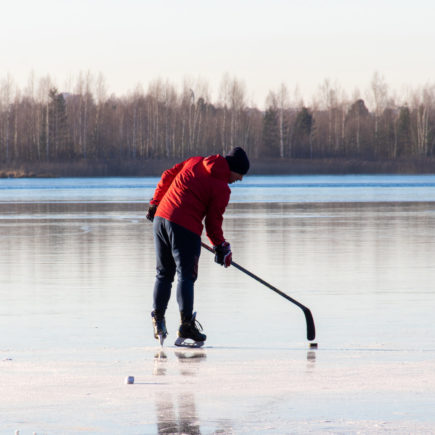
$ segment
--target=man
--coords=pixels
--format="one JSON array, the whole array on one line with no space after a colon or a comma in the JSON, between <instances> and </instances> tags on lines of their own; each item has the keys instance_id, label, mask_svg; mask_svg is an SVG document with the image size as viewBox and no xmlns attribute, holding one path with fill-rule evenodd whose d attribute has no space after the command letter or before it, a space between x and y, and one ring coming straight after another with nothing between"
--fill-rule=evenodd
<instances>
[{"instance_id":1,"label":"man","mask_svg":"<svg viewBox=\"0 0 435 435\"><path fill-rule=\"evenodd\" d=\"M162 344L167 335L165 314L170 297L172 284L176 272L178 277L177 290L177 297L181 318L181 323L175 344L179 346L188 345L198 347L203 345L207 335L200 332L193 310L194 300L194 284L197 278L203 226L204 219L206 233L214 248L216 262L226 267L230 266L232 257L230 244L224 238L222 229L223 215L228 203L231 191L228 185L242 179L249 169L249 160L244 150L237 146L227 156L215 155L207 157L192 157L164 172L157 186L147 214L147 219L153 221L153 228L157 263L156 267L157 271L153 297L154 301L152 315L155 337Z\"/></svg>"}]
</instances>

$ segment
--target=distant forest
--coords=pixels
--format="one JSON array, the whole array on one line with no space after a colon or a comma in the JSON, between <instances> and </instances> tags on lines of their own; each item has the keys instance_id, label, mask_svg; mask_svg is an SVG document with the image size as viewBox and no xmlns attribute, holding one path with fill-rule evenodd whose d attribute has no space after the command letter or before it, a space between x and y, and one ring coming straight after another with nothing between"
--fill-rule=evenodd
<instances>
[{"instance_id":1,"label":"distant forest","mask_svg":"<svg viewBox=\"0 0 435 435\"><path fill-rule=\"evenodd\" d=\"M50 163L118 161L137 162L160 159L181 160L189 156L225 153L234 146L243 146L252 159L330 160L341 159L368 161L421 160L431 161L435 153L435 87L429 85L399 97L391 95L384 78L375 72L365 99L357 91L351 99L336 85L327 80L319 87L317 96L309 106L282 85L277 90L269 92L264 111L249 103L247 89L242 81L225 75L222 80L217 101L210 100L207 82L194 83L187 80L179 89L169 82L158 79L152 82L145 92L141 87L125 96L108 95L104 77L81 73L68 93L58 89L49 77L37 79L32 75L25 89L18 89L10 76L0 82L0 166L4 168L25 164L29 167Z\"/></svg>"}]
</instances>

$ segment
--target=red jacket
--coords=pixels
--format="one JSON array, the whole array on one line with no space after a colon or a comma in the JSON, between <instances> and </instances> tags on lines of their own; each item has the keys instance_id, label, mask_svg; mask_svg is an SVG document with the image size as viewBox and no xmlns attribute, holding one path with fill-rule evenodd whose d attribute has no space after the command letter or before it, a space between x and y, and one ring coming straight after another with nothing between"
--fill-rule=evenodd
<instances>
[{"instance_id":1,"label":"red jacket","mask_svg":"<svg viewBox=\"0 0 435 435\"><path fill-rule=\"evenodd\" d=\"M214 155L207 157L192 157L168 170L163 173L150 204L158 205L156 215L175 223L199 235L202 234L203 226L202 222L205 216L206 233L212 245L218 245L225 241L222 230L223 214L229 201L231 191L228 185L230 174L230 170L226 159L220 155Z\"/></svg>"}]
</instances>

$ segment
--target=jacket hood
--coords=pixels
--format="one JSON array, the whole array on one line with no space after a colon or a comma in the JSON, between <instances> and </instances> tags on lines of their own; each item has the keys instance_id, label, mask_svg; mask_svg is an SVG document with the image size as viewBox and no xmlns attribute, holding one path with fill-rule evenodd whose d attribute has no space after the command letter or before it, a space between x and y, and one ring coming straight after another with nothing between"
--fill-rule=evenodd
<instances>
[{"instance_id":1,"label":"jacket hood","mask_svg":"<svg viewBox=\"0 0 435 435\"><path fill-rule=\"evenodd\" d=\"M203 165L205 169L208 173L215 178L217 178L227 182L229 181L230 173L229 165L224 157L218 154L216 155L212 155L207 157L203 159Z\"/></svg>"}]
</instances>

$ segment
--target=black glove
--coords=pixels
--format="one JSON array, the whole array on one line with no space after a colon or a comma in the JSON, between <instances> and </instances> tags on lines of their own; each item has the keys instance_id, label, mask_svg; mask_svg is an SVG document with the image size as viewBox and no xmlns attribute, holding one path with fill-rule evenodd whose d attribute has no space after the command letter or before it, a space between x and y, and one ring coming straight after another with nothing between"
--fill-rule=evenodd
<instances>
[{"instance_id":1,"label":"black glove","mask_svg":"<svg viewBox=\"0 0 435 435\"><path fill-rule=\"evenodd\" d=\"M155 205L151 205L148 210L146 217L149 221L153 222L154 218L157 208L157 206Z\"/></svg>"},{"instance_id":2,"label":"black glove","mask_svg":"<svg viewBox=\"0 0 435 435\"><path fill-rule=\"evenodd\" d=\"M232 257L231 247L229 243L227 242L222 242L220 245L212 247L215 253L215 262L219 264L224 266L226 268L230 266L231 265Z\"/></svg>"}]
</instances>

